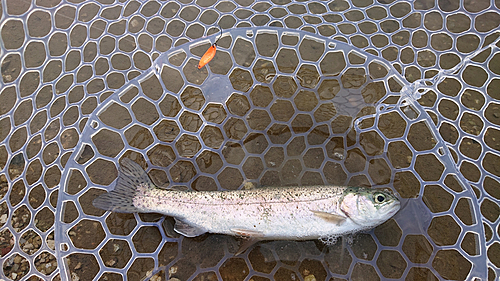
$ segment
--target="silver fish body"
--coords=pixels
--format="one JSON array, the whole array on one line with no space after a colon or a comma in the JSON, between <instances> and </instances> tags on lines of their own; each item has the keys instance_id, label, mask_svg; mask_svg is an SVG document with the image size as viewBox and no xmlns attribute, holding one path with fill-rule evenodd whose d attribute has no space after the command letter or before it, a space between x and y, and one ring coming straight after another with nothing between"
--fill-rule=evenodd
<instances>
[{"instance_id":1,"label":"silver fish body","mask_svg":"<svg viewBox=\"0 0 500 281\"><path fill-rule=\"evenodd\" d=\"M329 186L287 187L259 188L247 190L221 191L189 191L167 190L156 188L142 168L134 162L124 158L115 190L102 195L94 200L94 205L98 208L120 212L155 212L174 217L176 221L175 230L181 234L190 237L197 236L206 232L241 236L269 240L303 240L347 234L375 227L393 216L400 208L399 200L391 192L361 188Z\"/></svg>"}]
</instances>

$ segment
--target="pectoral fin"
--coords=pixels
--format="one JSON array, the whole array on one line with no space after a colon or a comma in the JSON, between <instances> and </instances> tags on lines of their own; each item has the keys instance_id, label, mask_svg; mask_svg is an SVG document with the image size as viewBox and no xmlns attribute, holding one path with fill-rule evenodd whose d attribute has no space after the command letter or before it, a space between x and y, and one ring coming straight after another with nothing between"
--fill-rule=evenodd
<instances>
[{"instance_id":1,"label":"pectoral fin","mask_svg":"<svg viewBox=\"0 0 500 281\"><path fill-rule=\"evenodd\" d=\"M206 230L187 224L189 223L184 222L179 219L175 218L175 223L174 230L178 233L184 236L189 237L195 237L200 235L206 232Z\"/></svg>"},{"instance_id":2,"label":"pectoral fin","mask_svg":"<svg viewBox=\"0 0 500 281\"><path fill-rule=\"evenodd\" d=\"M264 237L264 234L262 232L258 231L245 229L239 228L234 228L230 230L236 235L237 235L250 238L260 238Z\"/></svg>"},{"instance_id":3,"label":"pectoral fin","mask_svg":"<svg viewBox=\"0 0 500 281\"><path fill-rule=\"evenodd\" d=\"M327 221L332 223L336 223L338 225L342 224L346 219L347 217L341 215L335 214L330 213L321 211L311 210L316 216L321 218Z\"/></svg>"}]
</instances>

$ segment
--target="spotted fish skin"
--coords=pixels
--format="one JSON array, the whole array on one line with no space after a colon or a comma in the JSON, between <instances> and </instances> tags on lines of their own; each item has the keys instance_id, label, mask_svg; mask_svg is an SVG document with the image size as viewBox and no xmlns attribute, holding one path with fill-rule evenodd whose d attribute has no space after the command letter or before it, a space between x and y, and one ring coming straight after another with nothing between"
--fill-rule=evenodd
<instances>
[{"instance_id":1,"label":"spotted fish skin","mask_svg":"<svg viewBox=\"0 0 500 281\"><path fill-rule=\"evenodd\" d=\"M190 237L197 236L206 232L245 236L268 240L305 240L351 233L375 227L390 218L399 210L400 204L398 199L388 191L362 188L333 186L277 187L227 191L185 191L160 189L155 186L141 167L131 160L124 158L115 189L94 199L94 207L119 212L154 212L174 217L176 221L175 230L181 234Z\"/></svg>"}]
</instances>

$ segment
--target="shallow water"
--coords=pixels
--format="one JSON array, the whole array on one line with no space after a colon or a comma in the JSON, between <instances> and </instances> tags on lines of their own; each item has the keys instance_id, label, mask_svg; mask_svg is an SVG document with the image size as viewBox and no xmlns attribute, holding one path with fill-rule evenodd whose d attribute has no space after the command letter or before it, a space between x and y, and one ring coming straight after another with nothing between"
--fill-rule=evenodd
<instances>
[{"instance_id":1,"label":"shallow water","mask_svg":"<svg viewBox=\"0 0 500 281\"><path fill-rule=\"evenodd\" d=\"M498 187L498 95L492 73L498 74L498 47L493 45L475 52L495 40L497 35L482 36L498 26L497 11L480 1L463 3L464 13L457 13L458 3L370 3L336 1L329 3L287 3L285 9L271 3L218 3L210 10L211 3L128 2L122 5L39 1L35 3L7 1L2 4L2 76L0 132L0 215L3 276L16 280L40 277L47 279L72 278L121 278L118 273L134 280L153 275L163 279L232 280L334 278L370 279L391 278L493 278L498 275ZM93 198L113 186L120 157L129 157L146 167L151 178L160 186L182 186L197 190L236 189L248 182L261 186L327 184L377 186L388 186L404 198L410 198L407 207L391 220L371 232L339 240L337 244L327 247L318 241L273 241L256 244L240 257L233 257L240 243L236 238L210 234L195 238L170 237L172 220L155 214L108 214L91 206ZM197 61L217 35L216 20L224 30L215 59L205 68L197 71ZM294 30L255 28L249 32L233 28L233 19L239 27L259 25L284 25ZM313 33L351 43L354 47L336 43ZM419 78L431 78L409 86ZM208 33L214 36L197 40ZM194 19L198 24L186 26Z\"/></svg>"}]
</instances>

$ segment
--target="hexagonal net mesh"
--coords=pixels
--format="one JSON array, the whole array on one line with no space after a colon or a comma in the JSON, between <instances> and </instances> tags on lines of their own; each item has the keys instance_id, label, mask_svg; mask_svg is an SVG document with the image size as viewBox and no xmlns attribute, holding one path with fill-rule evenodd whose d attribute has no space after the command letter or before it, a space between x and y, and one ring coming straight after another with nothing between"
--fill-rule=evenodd
<instances>
[{"instance_id":1,"label":"hexagonal net mesh","mask_svg":"<svg viewBox=\"0 0 500 281\"><path fill-rule=\"evenodd\" d=\"M15 280L40 279L105 280L175 278L182 280L275 280L386 279L454 279L495 278L500 272L499 214L500 100L500 59L497 27L500 23L499 3L487 1L397 1L268 2L154 1L60 1L38 0L33 3L6 0L2 2L1 30L2 84L0 95L0 221L1 277ZM371 231L337 239L335 244L327 246L318 241L267 241L256 244L241 255L235 256L240 241L233 237L209 234L194 238L179 237L172 230L172 218L154 214L121 214L94 209L92 200L113 187L120 159L127 157L142 165L157 186L205 190L241 189L249 183L262 187L325 184L392 188L405 202L405 207L395 217ZM223 30L214 59L203 69L197 69L198 60L219 35L219 26Z\"/></svg>"}]
</instances>

